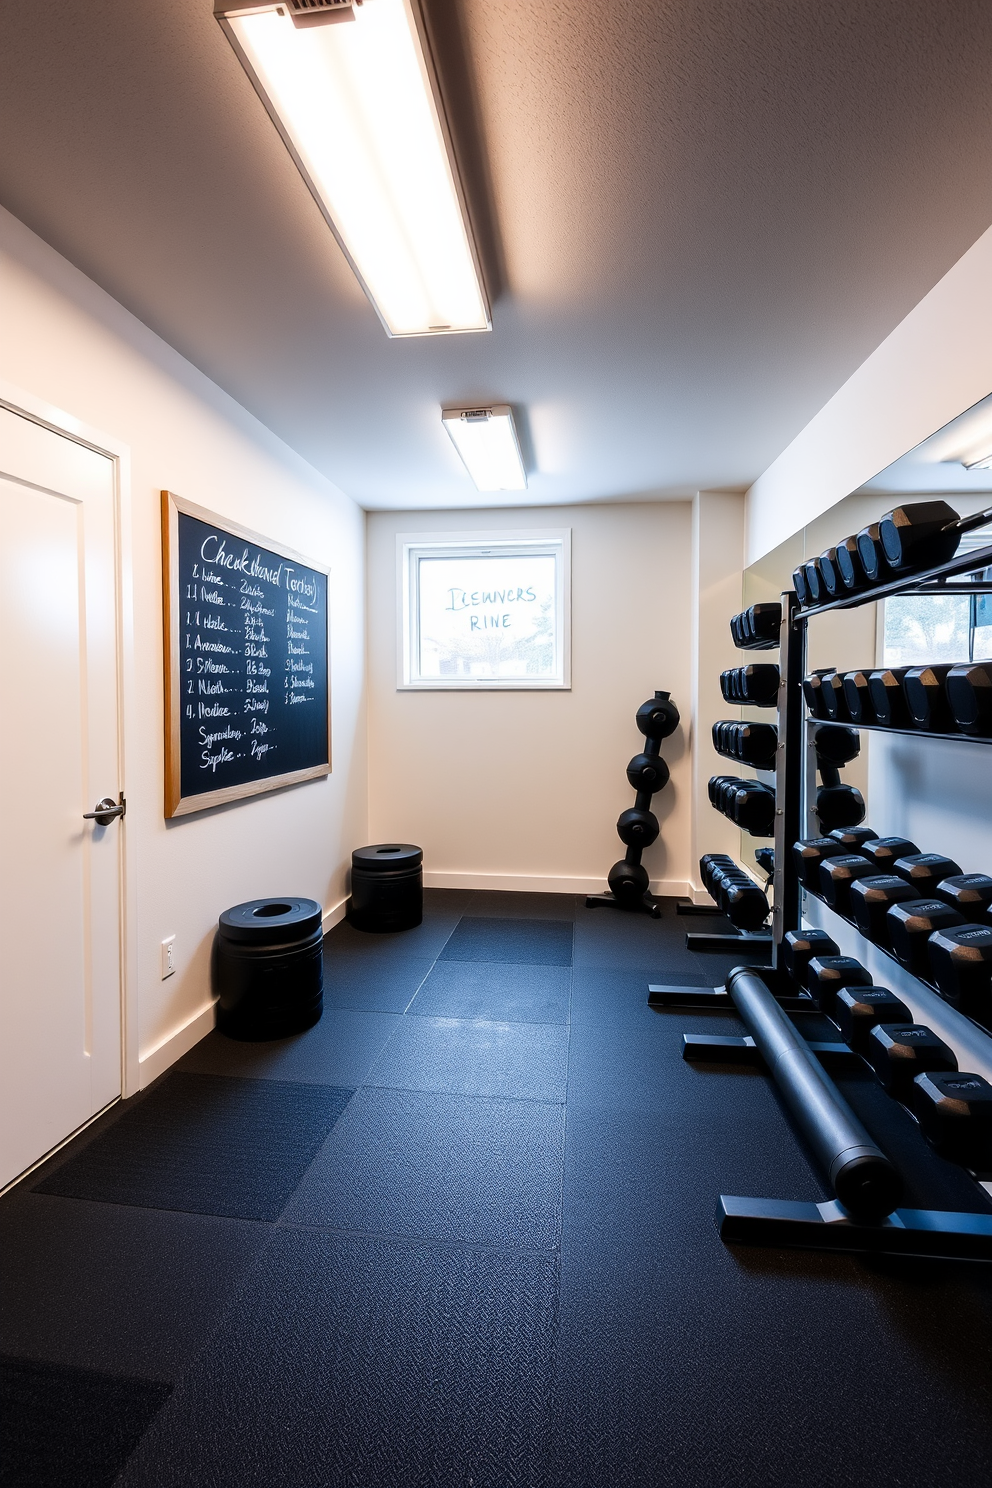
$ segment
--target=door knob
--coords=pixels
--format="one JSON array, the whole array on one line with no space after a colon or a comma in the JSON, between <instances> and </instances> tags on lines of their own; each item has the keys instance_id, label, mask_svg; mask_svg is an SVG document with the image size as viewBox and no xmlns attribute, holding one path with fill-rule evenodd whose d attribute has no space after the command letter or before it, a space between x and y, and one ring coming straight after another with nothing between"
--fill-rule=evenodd
<instances>
[{"instance_id":1,"label":"door knob","mask_svg":"<svg viewBox=\"0 0 992 1488\"><path fill-rule=\"evenodd\" d=\"M103 827L107 826L116 818L125 816L126 804L122 793L119 804L109 797L104 798L98 802L94 811L83 814L83 819L90 820L95 820L97 824Z\"/></svg>"}]
</instances>

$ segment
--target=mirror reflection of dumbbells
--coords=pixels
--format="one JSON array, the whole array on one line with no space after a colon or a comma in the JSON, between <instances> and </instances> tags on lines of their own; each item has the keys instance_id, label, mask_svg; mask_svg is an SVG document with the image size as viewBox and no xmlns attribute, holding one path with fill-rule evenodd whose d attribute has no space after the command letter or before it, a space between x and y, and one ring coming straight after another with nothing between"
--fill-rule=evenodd
<instances>
[{"instance_id":1,"label":"mirror reflection of dumbbells","mask_svg":"<svg viewBox=\"0 0 992 1488\"><path fill-rule=\"evenodd\" d=\"M800 565L793 573L793 583L800 606L805 609L868 590L874 586L949 562L955 556L963 534L988 523L992 512L988 510L963 518L943 499L909 503L893 509L842 542Z\"/></svg>"},{"instance_id":2,"label":"mirror reflection of dumbbells","mask_svg":"<svg viewBox=\"0 0 992 1488\"><path fill-rule=\"evenodd\" d=\"M808 990L819 1008L836 1023L847 1045L869 1062L887 1092L909 1108L937 1153L981 1176L992 1174L992 1085L980 1075L959 1071L953 1050L928 1027L915 1021L907 1005L888 988L874 985L868 970L854 958L840 955L836 942L822 929L805 929L786 933L782 947L783 961L795 981Z\"/></svg>"},{"instance_id":3,"label":"mirror reflection of dumbbells","mask_svg":"<svg viewBox=\"0 0 992 1488\"><path fill-rule=\"evenodd\" d=\"M754 932L763 926L770 912L767 895L742 868L727 854L705 854L700 859L699 865L702 884L715 902L736 928L746 932ZM767 855L762 865L769 872L772 865ZM770 849L759 849L759 853L770 855Z\"/></svg>"}]
</instances>

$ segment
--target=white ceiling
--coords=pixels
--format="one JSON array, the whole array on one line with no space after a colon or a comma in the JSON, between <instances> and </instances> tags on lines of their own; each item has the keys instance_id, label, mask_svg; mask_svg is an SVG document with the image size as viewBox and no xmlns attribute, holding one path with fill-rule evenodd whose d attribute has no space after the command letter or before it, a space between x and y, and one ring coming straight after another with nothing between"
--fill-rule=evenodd
<instances>
[{"instance_id":1,"label":"white ceiling","mask_svg":"<svg viewBox=\"0 0 992 1488\"><path fill-rule=\"evenodd\" d=\"M371 509L493 505L472 487L439 424L441 403L507 400L520 410L533 468L526 500L533 504L668 496L749 485L895 325L992 222L992 5L978 0L588 0L426 0L496 298L490 335L388 341L204 0L0 0L0 200L360 502Z\"/></svg>"}]
</instances>

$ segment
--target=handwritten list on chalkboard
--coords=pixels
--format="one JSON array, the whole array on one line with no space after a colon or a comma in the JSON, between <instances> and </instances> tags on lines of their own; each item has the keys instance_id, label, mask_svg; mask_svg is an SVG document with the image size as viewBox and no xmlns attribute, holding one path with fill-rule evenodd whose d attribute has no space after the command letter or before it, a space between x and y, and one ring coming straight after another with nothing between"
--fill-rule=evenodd
<instances>
[{"instance_id":1,"label":"handwritten list on chalkboard","mask_svg":"<svg viewBox=\"0 0 992 1488\"><path fill-rule=\"evenodd\" d=\"M166 815L173 816L329 773L328 575L319 565L168 493L163 493L163 520L167 604L166 641L167 738Z\"/></svg>"}]
</instances>

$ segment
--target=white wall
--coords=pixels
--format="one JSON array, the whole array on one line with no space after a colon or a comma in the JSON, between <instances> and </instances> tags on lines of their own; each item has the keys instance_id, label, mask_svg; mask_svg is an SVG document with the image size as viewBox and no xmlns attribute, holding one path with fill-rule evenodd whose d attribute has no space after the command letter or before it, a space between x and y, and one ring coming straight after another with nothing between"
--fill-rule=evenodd
<instances>
[{"instance_id":1,"label":"white wall","mask_svg":"<svg viewBox=\"0 0 992 1488\"><path fill-rule=\"evenodd\" d=\"M751 564L992 391L992 246L991 227L873 353L748 491L745 564Z\"/></svg>"},{"instance_id":2,"label":"white wall","mask_svg":"<svg viewBox=\"0 0 992 1488\"><path fill-rule=\"evenodd\" d=\"M134 683L128 702L125 770L128 807L125 828L131 880L136 886L128 924L138 1030L130 1083L152 1079L210 1026L209 950L218 913L235 902L274 893L306 895L332 910L344 899L350 849L367 839L367 770L364 685L364 516L361 510L193 367L11 216L0 210L0 378L128 444L131 456L131 556L134 580ZM333 773L329 778L166 823L163 814L162 618L159 493L165 487L330 566ZM164 982L159 977L159 944L175 933L179 972Z\"/></svg>"},{"instance_id":3,"label":"white wall","mask_svg":"<svg viewBox=\"0 0 992 1488\"><path fill-rule=\"evenodd\" d=\"M603 888L609 867L624 853L614 828L618 814L634 802L624 767L642 743L633 721L637 706L659 688L670 691L689 725L692 634L690 607L691 510L687 502L482 511L368 514L369 689L371 840L408 840L423 845L428 884L585 891ZM396 533L569 527L572 532L572 688L555 692L406 692L396 690ZM643 859L659 892L684 894L690 874L691 777L685 727L663 744L673 781L653 799L663 834Z\"/></svg>"}]
</instances>

